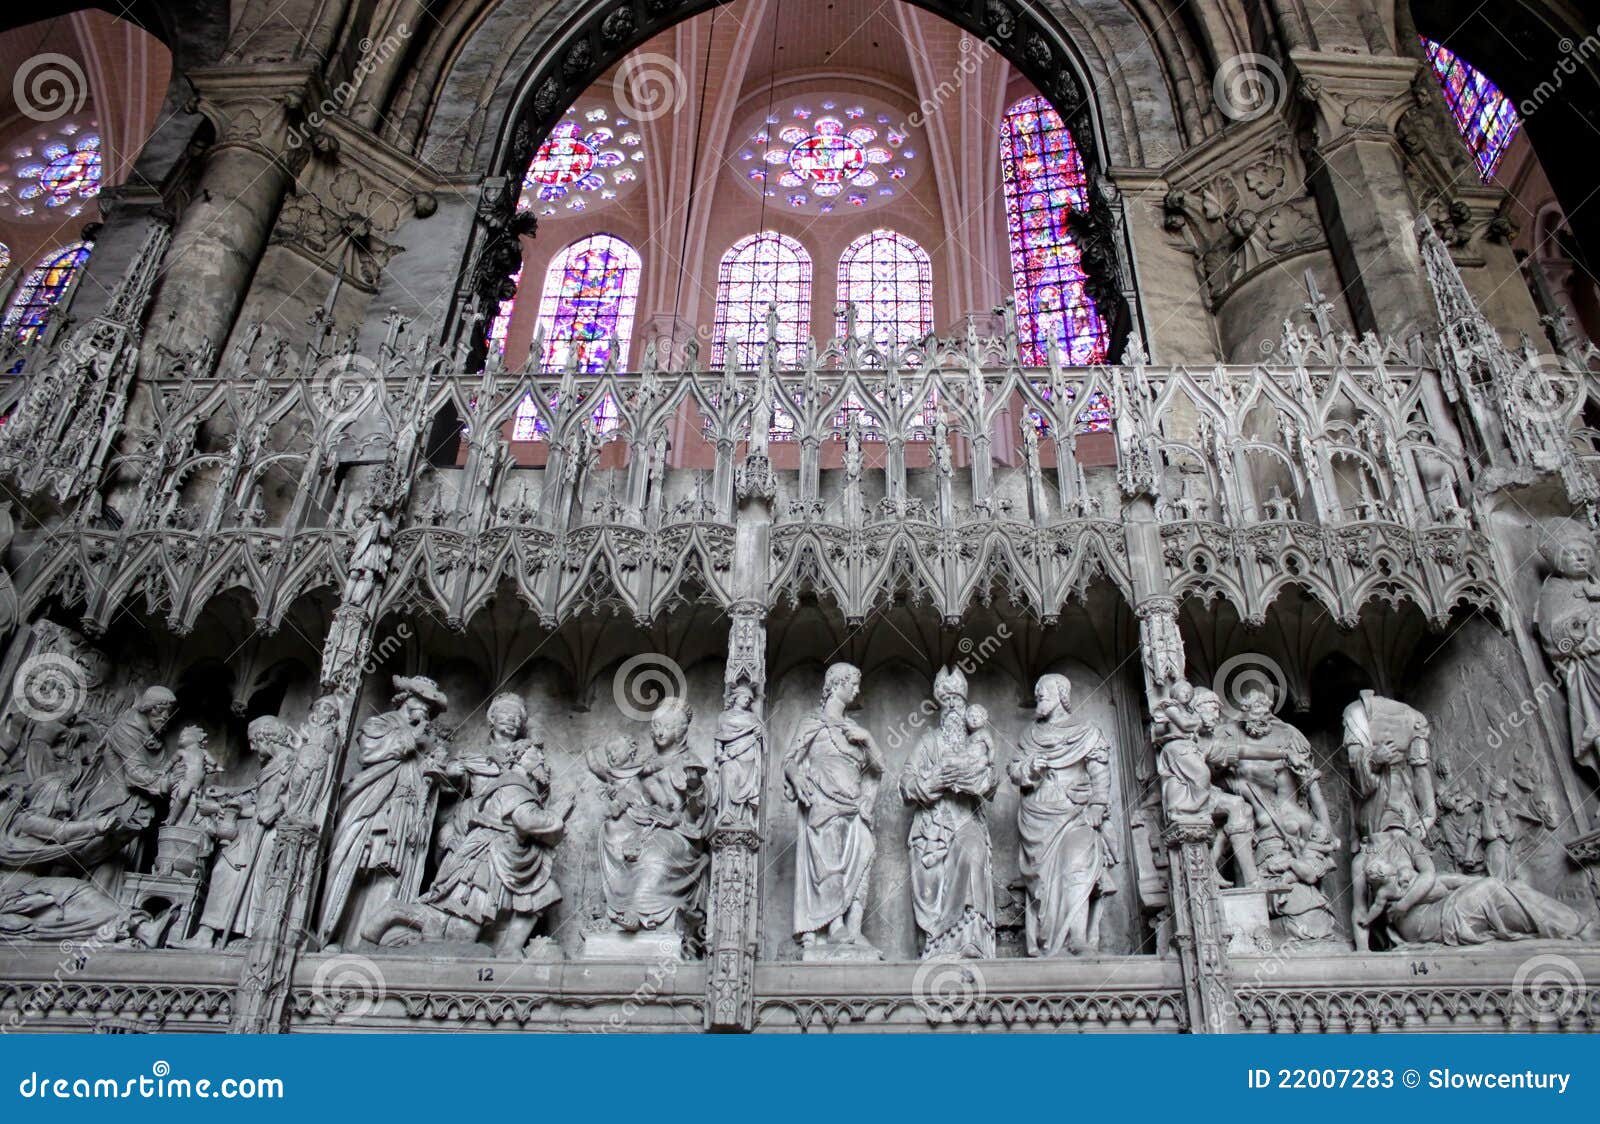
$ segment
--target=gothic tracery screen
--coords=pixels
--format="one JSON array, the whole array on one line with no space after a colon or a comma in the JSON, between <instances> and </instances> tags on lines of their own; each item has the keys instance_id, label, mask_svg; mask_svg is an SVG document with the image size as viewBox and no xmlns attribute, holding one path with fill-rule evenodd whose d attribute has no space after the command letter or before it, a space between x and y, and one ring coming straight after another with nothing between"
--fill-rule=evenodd
<instances>
[{"instance_id":1,"label":"gothic tracery screen","mask_svg":"<svg viewBox=\"0 0 1600 1124\"><path fill-rule=\"evenodd\" d=\"M800 362L802 341L807 337L811 311L811 259L798 241L774 231L763 231L740 240L723 256L719 269L711 365L721 366L728 346L734 346L736 359L743 367L757 364L767 335L766 321L769 303L776 305L780 361L788 365Z\"/></svg>"},{"instance_id":2,"label":"gothic tracery screen","mask_svg":"<svg viewBox=\"0 0 1600 1124\"><path fill-rule=\"evenodd\" d=\"M92 250L92 242L78 242L46 253L18 288L0 326L0 336L23 342L33 339L42 329L50 311L61 299Z\"/></svg>"},{"instance_id":3,"label":"gothic tracery screen","mask_svg":"<svg viewBox=\"0 0 1600 1124\"><path fill-rule=\"evenodd\" d=\"M1024 364L1041 366L1048 362L1049 340L1055 339L1067 364L1085 365L1103 361L1107 345L1106 326L1086 288L1081 252L1068 228L1071 212L1087 208L1086 179L1081 155L1059 115L1043 97L1035 95L1018 101L1007 110L1002 126L1001 156L1020 351Z\"/></svg>"},{"instance_id":4,"label":"gothic tracery screen","mask_svg":"<svg viewBox=\"0 0 1600 1124\"><path fill-rule=\"evenodd\" d=\"M838 295L841 307L848 301L856 306L858 334L879 346L891 346L899 352L923 339L932 329L932 295L931 272L928 255L916 241L891 230L877 229L851 242L841 255L838 268ZM840 316L841 335L845 322Z\"/></svg>"},{"instance_id":5,"label":"gothic tracery screen","mask_svg":"<svg viewBox=\"0 0 1600 1124\"><path fill-rule=\"evenodd\" d=\"M1513 105L1486 76L1439 43L1424 38L1422 41L1448 106L1464 141L1476 160L1481 176L1486 182L1492 178L1521 123Z\"/></svg>"},{"instance_id":6,"label":"gothic tracery screen","mask_svg":"<svg viewBox=\"0 0 1600 1124\"><path fill-rule=\"evenodd\" d=\"M540 301L539 324L544 336L542 367L547 372L561 371L575 348L578 372L588 374L602 372L611 358L612 336L617 342L616 364L619 369L626 365L641 276L641 257L629 243L610 235L598 234L573 242L554 258L548 268Z\"/></svg>"}]
</instances>

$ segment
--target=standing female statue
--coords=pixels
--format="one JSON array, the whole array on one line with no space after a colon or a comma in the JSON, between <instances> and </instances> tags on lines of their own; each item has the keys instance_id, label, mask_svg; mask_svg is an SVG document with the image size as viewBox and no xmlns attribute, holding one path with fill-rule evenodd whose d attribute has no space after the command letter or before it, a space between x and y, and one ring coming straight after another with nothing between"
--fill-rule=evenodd
<instances>
[{"instance_id":1,"label":"standing female statue","mask_svg":"<svg viewBox=\"0 0 1600 1124\"><path fill-rule=\"evenodd\" d=\"M1080 953L1097 947L1099 914L1103 896L1116 891L1109 869L1117 860L1105 823L1110 801L1110 743L1094 725L1072 721L1070 699L1071 685L1067 676L1047 673L1036 684L1036 722L1023 735L1019 753L1009 770L1010 779L1023 791L1018 815L1021 846L1019 868L1027 893L1025 932L1028 955L1046 957Z\"/></svg>"},{"instance_id":2,"label":"standing female statue","mask_svg":"<svg viewBox=\"0 0 1600 1124\"><path fill-rule=\"evenodd\" d=\"M881 959L882 954L862 938L866 893L875 847L872 831L873 810L884 765L873 737L863 728L843 715L860 690L860 671L849 663L835 663L824 674L822 709L799 724L795 743L784 760L785 794L799 806L793 929L807 953L822 959Z\"/></svg>"},{"instance_id":3,"label":"standing female statue","mask_svg":"<svg viewBox=\"0 0 1600 1124\"><path fill-rule=\"evenodd\" d=\"M901 777L901 796L915 807L909 836L912 896L917 923L924 936L922 957L949 956L991 959L995 954L994 902L991 841L983 807L997 787L993 741L982 720L982 708L966 706L967 683L959 669L943 669L935 678L933 692L940 709L939 727L922 735Z\"/></svg>"}]
</instances>

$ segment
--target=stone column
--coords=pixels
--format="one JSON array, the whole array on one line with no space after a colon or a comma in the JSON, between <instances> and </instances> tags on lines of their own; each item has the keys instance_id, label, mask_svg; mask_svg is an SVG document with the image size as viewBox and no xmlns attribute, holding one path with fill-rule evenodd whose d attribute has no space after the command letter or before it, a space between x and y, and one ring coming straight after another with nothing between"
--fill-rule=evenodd
<instances>
[{"instance_id":1,"label":"stone column","mask_svg":"<svg viewBox=\"0 0 1600 1124\"><path fill-rule=\"evenodd\" d=\"M706 958L706 1028L715 1031L749 1032L754 1026L754 975L759 933L761 814L745 819L718 819L713 829L711 879ZM754 690L756 714L765 717L765 591L771 570L770 527L778 487L766 448L771 418L770 373L764 364L752 413L749 449L736 474L737 503L733 579L738 598L732 607L725 678L728 691L741 684ZM757 792L764 791L766 761L760 760ZM762 753L770 750L763 738Z\"/></svg>"},{"instance_id":2,"label":"stone column","mask_svg":"<svg viewBox=\"0 0 1600 1124\"><path fill-rule=\"evenodd\" d=\"M153 303L148 330L149 343L171 342L176 348L218 355L227 341L296 170L309 152L310 135L292 120L309 98L310 71L268 72L219 68L192 75L200 94L197 107L213 123L217 140L204 155L198 180L180 216L164 264L164 276Z\"/></svg>"},{"instance_id":3,"label":"stone column","mask_svg":"<svg viewBox=\"0 0 1600 1124\"><path fill-rule=\"evenodd\" d=\"M1415 59L1327 54L1298 49L1289 55L1298 79L1298 92L1310 112L1311 136L1305 156L1313 190L1358 330L1373 331L1400 339L1435 325L1434 307L1412 228L1415 216L1407 184L1403 155L1394 130L1403 114L1416 103L1412 83L1419 70Z\"/></svg>"}]
</instances>

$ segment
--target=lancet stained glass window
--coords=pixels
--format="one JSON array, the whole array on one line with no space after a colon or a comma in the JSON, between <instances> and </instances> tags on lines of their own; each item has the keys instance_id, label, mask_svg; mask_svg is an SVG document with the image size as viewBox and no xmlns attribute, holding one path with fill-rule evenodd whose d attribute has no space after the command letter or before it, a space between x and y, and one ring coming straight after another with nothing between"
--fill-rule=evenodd
<instances>
[{"instance_id":1,"label":"lancet stained glass window","mask_svg":"<svg viewBox=\"0 0 1600 1124\"><path fill-rule=\"evenodd\" d=\"M500 356L504 354L509 325L519 294L515 294L509 299L498 302L496 313L490 324L487 336L488 347ZM521 267L510 277L511 283L520 290L522 271Z\"/></svg>"},{"instance_id":2,"label":"lancet stained glass window","mask_svg":"<svg viewBox=\"0 0 1600 1124\"><path fill-rule=\"evenodd\" d=\"M1422 42L1461 136L1477 162L1484 182L1491 179L1520 125L1520 119L1511 103L1486 76L1439 43L1423 38Z\"/></svg>"},{"instance_id":3,"label":"lancet stained glass window","mask_svg":"<svg viewBox=\"0 0 1600 1124\"><path fill-rule=\"evenodd\" d=\"M728 346L735 347L736 360L742 367L758 364L767 335L768 303L776 303L779 362L793 366L800 362L802 342L807 339L811 313L811 259L798 241L773 231L763 231L736 242L721 259L719 269L711 365L722 366Z\"/></svg>"},{"instance_id":4,"label":"lancet stained glass window","mask_svg":"<svg viewBox=\"0 0 1600 1124\"><path fill-rule=\"evenodd\" d=\"M1042 96L1031 96L1013 104L1006 113L1002 127L1001 153L1020 351L1023 364L1041 366L1048 362L1048 342L1054 337L1068 365L1088 365L1104 360L1107 344L1106 326L1085 286L1081 252L1069 229L1069 215L1087 207L1086 178L1081 155L1059 115Z\"/></svg>"},{"instance_id":5,"label":"lancet stained glass window","mask_svg":"<svg viewBox=\"0 0 1600 1124\"><path fill-rule=\"evenodd\" d=\"M0 336L26 342L40 333L52 308L59 302L91 252L92 242L78 242L46 253L19 286L0 326Z\"/></svg>"},{"instance_id":6,"label":"lancet stained glass window","mask_svg":"<svg viewBox=\"0 0 1600 1124\"><path fill-rule=\"evenodd\" d=\"M878 229L856 239L841 254L838 269L838 292L841 309L846 302L855 304L858 334L880 346L890 346L899 352L920 341L932 330L932 291L929 255L913 240L892 230ZM841 333L845 330L842 314L838 325Z\"/></svg>"},{"instance_id":7,"label":"lancet stained glass window","mask_svg":"<svg viewBox=\"0 0 1600 1124\"><path fill-rule=\"evenodd\" d=\"M598 234L578 240L557 254L548 268L540 302L539 323L544 335L542 366L547 373L564 370L570 351L576 349L578 373L593 374L604 370L610 357L612 335L618 339L617 367L626 365L641 276L641 257L627 242L610 235Z\"/></svg>"}]
</instances>

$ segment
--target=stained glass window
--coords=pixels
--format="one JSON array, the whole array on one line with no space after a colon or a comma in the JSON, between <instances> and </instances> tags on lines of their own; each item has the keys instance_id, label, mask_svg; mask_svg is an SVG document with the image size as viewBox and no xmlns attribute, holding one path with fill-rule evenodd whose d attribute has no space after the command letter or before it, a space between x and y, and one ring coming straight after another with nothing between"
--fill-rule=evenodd
<instances>
[{"instance_id":1,"label":"stained glass window","mask_svg":"<svg viewBox=\"0 0 1600 1124\"><path fill-rule=\"evenodd\" d=\"M751 164L742 174L770 199L782 198L790 208L813 214L829 214L843 206L861 209L898 195L918 155L910 142L912 133L888 112L874 112L861 104L846 104L842 109L838 100L826 99L816 104L803 100L773 107L737 153L737 159Z\"/></svg>"},{"instance_id":2,"label":"stained glass window","mask_svg":"<svg viewBox=\"0 0 1600 1124\"><path fill-rule=\"evenodd\" d=\"M722 366L727 348L733 345L737 362L746 367L757 365L766 339L768 304L776 303L777 319L778 361L795 366L801 361L803 343L809 335L811 293L811 259L798 241L773 231L764 231L736 242L722 258L719 269L711 365Z\"/></svg>"},{"instance_id":3,"label":"stained glass window","mask_svg":"<svg viewBox=\"0 0 1600 1124\"><path fill-rule=\"evenodd\" d=\"M841 254L838 270L838 294L841 308L846 301L855 304L857 334L901 351L923 339L932 329L932 289L929 256L914 240L891 230L877 229L854 240ZM844 320L840 317L840 332L844 330Z\"/></svg>"},{"instance_id":4,"label":"stained glass window","mask_svg":"<svg viewBox=\"0 0 1600 1124\"><path fill-rule=\"evenodd\" d=\"M38 154L40 159L20 165L16 171L16 177L23 182L14 192L19 200L42 204L48 208L58 208L95 197L100 191L102 167L99 136L87 134L69 143L59 140L46 144Z\"/></svg>"},{"instance_id":5,"label":"stained glass window","mask_svg":"<svg viewBox=\"0 0 1600 1124\"><path fill-rule=\"evenodd\" d=\"M3 280L7 274L11 263L11 252L9 247L4 242L0 242L0 280Z\"/></svg>"},{"instance_id":6,"label":"stained glass window","mask_svg":"<svg viewBox=\"0 0 1600 1124\"><path fill-rule=\"evenodd\" d=\"M92 242L80 242L47 252L19 286L0 326L0 336L25 342L36 337L43 328L50 311L61 299L91 252Z\"/></svg>"},{"instance_id":7,"label":"stained glass window","mask_svg":"<svg viewBox=\"0 0 1600 1124\"><path fill-rule=\"evenodd\" d=\"M1512 104L1488 78L1439 43L1423 38L1422 42L1461 136L1477 162L1484 182L1490 180L1520 126L1520 120Z\"/></svg>"},{"instance_id":8,"label":"stained glass window","mask_svg":"<svg viewBox=\"0 0 1600 1124\"><path fill-rule=\"evenodd\" d=\"M1067 365L1084 365L1102 362L1106 354L1106 326L1087 290L1081 252L1069 229L1069 214L1087 207L1086 178L1081 156L1059 115L1042 96L1028 97L1009 107L1002 126L1001 153L1020 351L1024 365L1041 366L1048 362L1048 342L1054 338Z\"/></svg>"},{"instance_id":9,"label":"stained glass window","mask_svg":"<svg viewBox=\"0 0 1600 1124\"><path fill-rule=\"evenodd\" d=\"M637 167L645 158L641 135L630 119L608 105L593 105L580 113L577 105L568 109L566 119L557 124L536 153L523 180L519 209L534 210L547 217L556 215L558 204L573 212L583 212L591 203L611 200L638 179Z\"/></svg>"},{"instance_id":10,"label":"stained glass window","mask_svg":"<svg viewBox=\"0 0 1600 1124\"><path fill-rule=\"evenodd\" d=\"M640 282L641 259L631 245L613 236L601 234L577 240L558 253L548 268L540 303L539 324L544 336L543 369L549 373L564 370L570 350L576 349L578 372L589 374L603 372L610 357L612 335L616 335L620 352L615 358L619 369L626 364Z\"/></svg>"},{"instance_id":11,"label":"stained glass window","mask_svg":"<svg viewBox=\"0 0 1600 1124\"><path fill-rule=\"evenodd\" d=\"M487 336L488 347L500 356L504 354L507 334L511 317L515 307L518 293L509 299L498 302L496 313L490 324ZM520 268L509 278L513 285L520 289L522 269Z\"/></svg>"}]
</instances>

